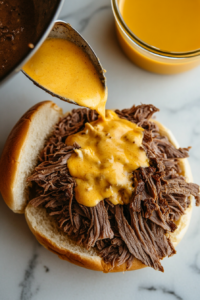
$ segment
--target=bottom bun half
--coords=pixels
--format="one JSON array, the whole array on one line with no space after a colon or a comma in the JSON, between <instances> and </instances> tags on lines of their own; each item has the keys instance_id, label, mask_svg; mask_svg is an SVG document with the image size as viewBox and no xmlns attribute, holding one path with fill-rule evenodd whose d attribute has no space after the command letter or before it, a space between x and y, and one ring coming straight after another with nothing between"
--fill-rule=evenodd
<instances>
[{"instance_id":1,"label":"bottom bun half","mask_svg":"<svg viewBox=\"0 0 200 300\"><path fill-rule=\"evenodd\" d=\"M0 161L0 190L5 202L14 212L21 213L25 213L25 215L28 225L38 241L46 248L59 256L61 259L66 260L79 266L98 271L109 272L110 266L104 263L103 259L99 255L95 248L88 250L83 247L78 245L63 232L58 227L54 219L48 215L44 208L35 208L28 203L29 199L29 187L25 179L30 176L36 166L40 152L43 148L46 140L52 133L54 126L63 115L62 110L51 101L46 101L37 104L25 113L13 129L10 134L5 145ZM183 237L188 227L191 215L192 207L191 205L177 223L178 228L170 237L175 247ZM188 160L183 158L180 162L182 173L185 177L187 182L192 182L192 176ZM166 136L175 147L178 147L178 144L170 131L157 121L151 120L159 126L161 135ZM147 267L136 259L134 259L129 270L135 270ZM117 272L126 271L126 263L111 270L111 272Z\"/></svg>"},{"instance_id":2,"label":"bottom bun half","mask_svg":"<svg viewBox=\"0 0 200 300\"><path fill-rule=\"evenodd\" d=\"M68 261L81 267L97 271L102 271L106 273L110 271L113 272L122 272L126 271L126 263L112 269L110 265L105 263L102 258L98 255L98 251L94 248L88 250L82 246L78 245L62 231L58 227L53 217L49 216L44 208L35 208L29 204L25 211L25 216L28 224L32 232L35 236L39 243L43 245L47 249L56 254L62 259ZM175 247L176 247L186 232L190 221L192 210L192 203L185 213L176 224L178 229L174 233L170 234L171 240ZM185 177L187 182L192 182L192 176L190 167L187 159L182 159L180 162L182 173ZM163 136L167 136L169 140L174 146L178 148L178 144L170 131L157 121L153 120L159 127L160 132ZM137 270L147 267L135 258L129 270ZM191 204L192 202L192 196L191 198Z\"/></svg>"},{"instance_id":3,"label":"bottom bun half","mask_svg":"<svg viewBox=\"0 0 200 300\"><path fill-rule=\"evenodd\" d=\"M98 254L97 250L94 247L88 250L84 247L78 245L62 231L58 229L58 227L54 219L47 214L46 209L42 208L36 208L30 205L28 205L25 210L25 217L30 229L35 236L39 243L52 252L58 255L62 259L68 261L81 267L97 271L109 272L111 267L109 264L105 264L102 258ZM132 265L129 270L135 270L140 269L146 267L146 266L136 259L134 259ZM126 271L126 262L124 264L111 270L111 272L121 272Z\"/></svg>"}]
</instances>

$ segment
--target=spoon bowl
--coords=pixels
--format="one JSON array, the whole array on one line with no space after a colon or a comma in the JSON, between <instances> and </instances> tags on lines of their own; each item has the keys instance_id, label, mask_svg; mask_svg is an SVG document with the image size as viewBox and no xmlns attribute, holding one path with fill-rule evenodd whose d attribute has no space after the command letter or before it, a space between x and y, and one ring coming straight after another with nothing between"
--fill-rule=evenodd
<instances>
[{"instance_id":1,"label":"spoon bowl","mask_svg":"<svg viewBox=\"0 0 200 300\"><path fill-rule=\"evenodd\" d=\"M69 41L73 43L84 51L89 57L98 74L98 76L103 87L106 92L106 79L104 74L104 70L100 62L95 53L91 47L83 37L69 24L65 22L61 21L56 21L49 35L48 34L48 38L53 38L64 39ZM43 86L33 79L23 70L21 71L37 86L53 96L58 98L69 103L80 105L77 103L72 99L67 98L55 93L54 93Z\"/></svg>"}]
</instances>

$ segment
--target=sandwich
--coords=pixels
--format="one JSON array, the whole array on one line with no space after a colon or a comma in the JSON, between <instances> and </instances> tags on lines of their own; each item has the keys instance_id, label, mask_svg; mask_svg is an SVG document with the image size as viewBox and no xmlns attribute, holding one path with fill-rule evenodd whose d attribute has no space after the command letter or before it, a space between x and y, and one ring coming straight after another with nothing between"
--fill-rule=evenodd
<instances>
[{"instance_id":1,"label":"sandwich","mask_svg":"<svg viewBox=\"0 0 200 300\"><path fill-rule=\"evenodd\" d=\"M6 142L0 161L0 191L5 202L14 213L24 213L28 226L40 244L57 255L62 259L83 267L93 270L107 272L116 272L141 269L148 266L160 271L164 271L161 261L164 257L170 257L176 253L175 248L183 237L188 227L192 210L192 199L195 198L196 206L200 205L199 185L192 183L192 175L187 158L190 147L180 149L171 131L151 117L159 110L154 105L141 105L126 109L107 112L107 116L117 122L122 119L124 127L135 125L134 129L127 129L128 134L124 134L119 138L120 126L114 139L112 129L105 131L97 113L93 110L82 108L74 109L65 115L58 106L49 100L37 104L26 112L13 128ZM118 148L113 147L113 154L105 162L110 143L118 138L128 145L123 148L125 152L131 149L136 149L136 153L142 157L141 162L131 172L121 168L123 153L116 154ZM96 153L89 148L95 137L106 142L98 155L99 161L96 161ZM84 147L82 138L89 136L87 140L89 147ZM114 163L120 166L115 175L113 171ZM120 180L116 184L112 182L114 177L119 175ZM97 175L93 172L93 168L99 165ZM137 144L140 136L142 144ZM128 184L123 182L124 178L128 180ZM137 155L132 161L137 162ZM93 173L89 174L90 165ZM129 166L129 161L123 164Z\"/></svg>"}]
</instances>

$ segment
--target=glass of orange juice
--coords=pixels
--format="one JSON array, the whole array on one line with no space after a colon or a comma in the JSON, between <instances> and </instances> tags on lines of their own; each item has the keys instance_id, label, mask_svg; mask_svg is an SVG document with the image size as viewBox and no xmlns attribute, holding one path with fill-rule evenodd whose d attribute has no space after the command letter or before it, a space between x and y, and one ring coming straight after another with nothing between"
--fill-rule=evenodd
<instances>
[{"instance_id":1,"label":"glass of orange juice","mask_svg":"<svg viewBox=\"0 0 200 300\"><path fill-rule=\"evenodd\" d=\"M111 0L116 25L116 29L119 42L126 55L138 66L149 71L164 74L172 74L186 71L200 64L200 0Z\"/></svg>"}]
</instances>

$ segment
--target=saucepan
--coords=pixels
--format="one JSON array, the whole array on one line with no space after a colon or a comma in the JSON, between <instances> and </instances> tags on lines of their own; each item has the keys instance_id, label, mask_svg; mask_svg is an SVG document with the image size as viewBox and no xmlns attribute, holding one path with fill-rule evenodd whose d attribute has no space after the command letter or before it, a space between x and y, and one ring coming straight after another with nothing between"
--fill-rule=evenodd
<instances>
[{"instance_id":1,"label":"saucepan","mask_svg":"<svg viewBox=\"0 0 200 300\"><path fill-rule=\"evenodd\" d=\"M36 20L37 20L35 30L35 36L33 41L34 47L33 49L27 49L27 51L13 67L13 68L6 73L0 80L0 85L4 83L9 79L15 74L20 71L22 67L32 56L38 49L46 38L51 30L54 24L54 22L57 18L64 2L64 0L33 0L34 3Z\"/></svg>"}]
</instances>

